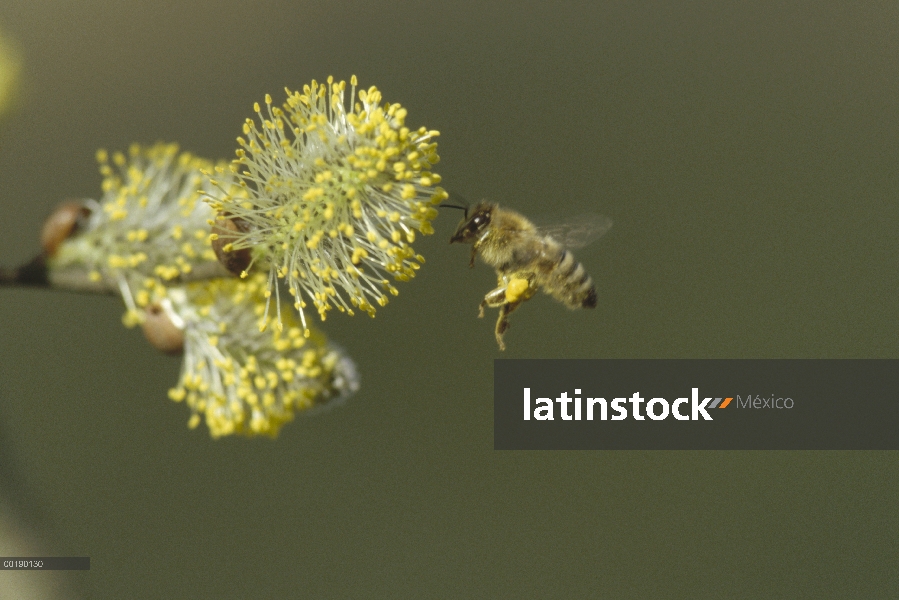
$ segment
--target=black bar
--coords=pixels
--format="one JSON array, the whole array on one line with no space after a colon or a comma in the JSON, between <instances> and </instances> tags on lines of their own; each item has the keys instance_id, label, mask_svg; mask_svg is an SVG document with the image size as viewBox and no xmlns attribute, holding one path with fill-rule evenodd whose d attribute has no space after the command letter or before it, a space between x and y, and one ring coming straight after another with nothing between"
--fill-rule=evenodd
<instances>
[{"instance_id":1,"label":"black bar","mask_svg":"<svg viewBox=\"0 0 899 600\"><path fill-rule=\"evenodd\" d=\"M90 557L0 557L0 570L90 570Z\"/></svg>"}]
</instances>

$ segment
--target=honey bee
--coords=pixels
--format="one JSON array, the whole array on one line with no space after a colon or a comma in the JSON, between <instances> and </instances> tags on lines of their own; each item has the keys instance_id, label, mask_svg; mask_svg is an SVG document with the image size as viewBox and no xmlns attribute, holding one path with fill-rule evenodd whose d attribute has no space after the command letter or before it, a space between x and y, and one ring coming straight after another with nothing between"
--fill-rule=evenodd
<instances>
[{"instance_id":1,"label":"honey bee","mask_svg":"<svg viewBox=\"0 0 899 600\"><path fill-rule=\"evenodd\" d=\"M591 277L566 247L578 247L597 239L611 227L611 220L597 215L586 217L573 224L539 228L518 212L500 207L493 203L481 202L469 212L464 206L465 216L449 242L472 243L470 267L474 266L475 257L479 254L484 262L495 269L498 277L497 287L486 294L479 307L479 317L483 319L485 307L500 308L495 333L500 350L505 350L503 336L509 326L508 317L519 305L533 297L540 289L571 309L596 307L597 301L596 291Z\"/></svg>"}]
</instances>

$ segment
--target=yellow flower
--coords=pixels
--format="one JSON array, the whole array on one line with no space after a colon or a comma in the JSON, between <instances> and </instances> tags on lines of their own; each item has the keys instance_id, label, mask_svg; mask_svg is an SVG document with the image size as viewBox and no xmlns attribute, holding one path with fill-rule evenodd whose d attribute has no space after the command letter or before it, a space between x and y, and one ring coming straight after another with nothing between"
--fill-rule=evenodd
<instances>
[{"instance_id":1,"label":"yellow flower","mask_svg":"<svg viewBox=\"0 0 899 600\"><path fill-rule=\"evenodd\" d=\"M416 232L432 234L431 222L437 213L435 206L448 196L438 185L440 178L430 167L439 160L434 139L439 133L422 128L411 130L405 126L406 110L398 104L382 104L380 92L374 87L358 92L358 102L348 108L345 104L346 82L329 79L325 85L314 81L300 92L288 91L287 103L275 108L267 95L264 108L254 106L260 122L248 119L231 169L216 168L217 178L234 174L245 192L236 195L214 180L222 188L208 199L221 218L231 219L240 225L228 234L226 252L252 248L252 264L260 263L269 272L268 287L278 297L278 279L285 279L306 330L305 303L310 299L323 320L332 307L352 315L356 307L374 316L376 304L386 305L388 295L398 293L389 280L409 280L424 259L411 248ZM350 100L356 96L356 77L351 78Z\"/></svg>"},{"instance_id":2,"label":"yellow flower","mask_svg":"<svg viewBox=\"0 0 899 600\"><path fill-rule=\"evenodd\" d=\"M89 271L95 281L101 281L119 289L129 310L125 319L127 325L137 324L136 310L146 302L140 302L142 287L152 288L159 282L172 282L201 268L216 273L218 263L209 243L210 230L209 221L215 213L200 199L211 191L211 185L201 170L214 168L211 162L179 151L176 144L158 144L148 148L133 145L127 155L117 152L111 156L102 149L97 155L103 180L101 201L87 200L83 203L87 215L75 235L64 240L50 258L50 268L80 267ZM238 187L232 193L239 194Z\"/></svg>"},{"instance_id":3,"label":"yellow flower","mask_svg":"<svg viewBox=\"0 0 899 600\"><path fill-rule=\"evenodd\" d=\"M262 332L258 326L259 313L264 310L266 285L265 276L260 274L243 280L231 278L193 283L183 287L161 288L153 299L154 306L161 306L173 324L184 331L184 358L179 384L169 392L170 399L186 402L192 413L188 426L194 428L204 418L213 437L235 434L250 436L263 434L274 437L285 422L292 420L294 413L343 400L358 389L358 380L354 363L340 350L327 342L323 335L316 333L306 338L288 310L283 318L284 328Z\"/></svg>"}]
</instances>

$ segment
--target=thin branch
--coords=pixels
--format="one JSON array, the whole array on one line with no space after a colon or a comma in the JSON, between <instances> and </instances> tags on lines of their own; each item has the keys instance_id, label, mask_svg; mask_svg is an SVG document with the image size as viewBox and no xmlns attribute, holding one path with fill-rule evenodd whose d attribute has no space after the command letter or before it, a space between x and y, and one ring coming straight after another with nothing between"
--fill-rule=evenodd
<instances>
[{"instance_id":1,"label":"thin branch","mask_svg":"<svg viewBox=\"0 0 899 600\"><path fill-rule=\"evenodd\" d=\"M0 267L0 285L6 286L25 287L47 287L50 285L48 279L48 271L45 256L42 254L37 256L30 261L18 267L11 269Z\"/></svg>"}]
</instances>

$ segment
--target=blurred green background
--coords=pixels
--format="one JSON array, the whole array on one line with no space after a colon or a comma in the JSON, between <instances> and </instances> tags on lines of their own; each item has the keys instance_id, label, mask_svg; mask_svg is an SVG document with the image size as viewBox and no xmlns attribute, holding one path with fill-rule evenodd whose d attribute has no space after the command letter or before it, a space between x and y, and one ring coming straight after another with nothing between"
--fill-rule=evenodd
<instances>
[{"instance_id":1,"label":"blurred green background","mask_svg":"<svg viewBox=\"0 0 899 600\"><path fill-rule=\"evenodd\" d=\"M541 295L514 314L504 357L758 357L899 358L899 4L892 2L479 2L455 3L380 2L3 0L0 27L17 40L24 62L20 105L0 126L0 264L20 263L36 252L38 227L60 199L100 195L94 151L165 140L208 158L232 158L242 122L268 91L281 102L284 87L353 74L409 109L408 125L437 129L444 185L472 201L488 198L531 215L605 214L616 223L603 240L576 252L600 290L597 310L572 312ZM189 597L894 598L899 596L899 454L891 452L494 452L492 433L493 314L478 321L476 306L495 278L483 263L469 271L467 249L446 243L461 215L444 210L433 235L415 244L429 262L376 318L332 316L325 328L358 362L364 386L346 406L287 425L278 440L209 439L206 429L187 430L188 411L165 396L178 377L179 361L156 354L137 331L123 329L117 299L0 289L0 494L53 555L90 555L92 570L67 574L73 597L185 598Z\"/></svg>"}]
</instances>

